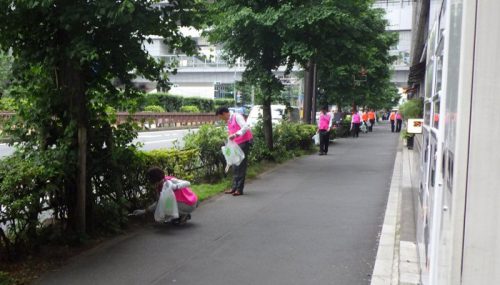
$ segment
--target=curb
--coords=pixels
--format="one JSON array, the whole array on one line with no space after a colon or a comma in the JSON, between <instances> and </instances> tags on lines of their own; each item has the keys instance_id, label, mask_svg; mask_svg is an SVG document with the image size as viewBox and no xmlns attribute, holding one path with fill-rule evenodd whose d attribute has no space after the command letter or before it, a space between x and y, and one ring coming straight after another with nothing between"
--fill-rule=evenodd
<instances>
[{"instance_id":1,"label":"curb","mask_svg":"<svg viewBox=\"0 0 500 285\"><path fill-rule=\"evenodd\" d=\"M416 285L420 284L420 280L421 272L417 246L416 242L401 240L399 242L399 281L398 285ZM401 189L404 190L412 188L411 178L410 151L406 148L404 148L402 158L402 174Z\"/></svg>"},{"instance_id":2,"label":"curb","mask_svg":"<svg viewBox=\"0 0 500 285\"><path fill-rule=\"evenodd\" d=\"M401 202L402 167L403 153L402 148L400 143L396 157L390 187L387 205L384 218L383 226L381 232L374 269L372 274L371 285L394 285L398 284L399 274L399 239L400 215L399 210Z\"/></svg>"}]
</instances>

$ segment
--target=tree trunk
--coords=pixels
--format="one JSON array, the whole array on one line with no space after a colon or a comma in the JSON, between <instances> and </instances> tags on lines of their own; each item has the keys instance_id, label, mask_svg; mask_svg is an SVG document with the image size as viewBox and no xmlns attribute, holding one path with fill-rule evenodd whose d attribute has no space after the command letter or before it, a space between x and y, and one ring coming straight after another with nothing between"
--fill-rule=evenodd
<instances>
[{"instance_id":1,"label":"tree trunk","mask_svg":"<svg viewBox=\"0 0 500 285\"><path fill-rule=\"evenodd\" d=\"M264 98L262 107L263 109L263 129L265 141L267 146L269 150L273 150L272 124L271 105L271 95L273 91L270 87L264 89L266 93L265 98Z\"/></svg>"},{"instance_id":2,"label":"tree trunk","mask_svg":"<svg viewBox=\"0 0 500 285\"><path fill-rule=\"evenodd\" d=\"M86 173L87 157L87 131L86 124L79 121L78 124L78 143L77 182L77 190L76 213L76 229L78 233L82 234L86 234L86 189L87 177Z\"/></svg>"},{"instance_id":3,"label":"tree trunk","mask_svg":"<svg viewBox=\"0 0 500 285\"><path fill-rule=\"evenodd\" d=\"M311 122L312 124L316 124L317 101L317 89L316 85L317 71L316 64L312 61L311 60L312 68L312 72L311 95L312 99L311 118Z\"/></svg>"},{"instance_id":4,"label":"tree trunk","mask_svg":"<svg viewBox=\"0 0 500 285\"><path fill-rule=\"evenodd\" d=\"M313 65L312 60L310 60L308 66L306 67L304 81L304 91L303 114L303 122L309 124L312 122L311 117L312 112L312 108L313 92L312 94L313 86L314 74L313 69Z\"/></svg>"},{"instance_id":5,"label":"tree trunk","mask_svg":"<svg viewBox=\"0 0 500 285\"><path fill-rule=\"evenodd\" d=\"M71 189L76 189L75 199L68 197L69 202L76 203L68 207L75 210L68 213L74 215L69 220L71 224L70 226L80 234L86 234L86 191L87 177L86 173L87 159L87 117L85 89L85 84L84 77L80 70L73 68L79 65L64 61L58 69L58 77L60 85L60 89L64 96L68 97L69 101L69 108L71 119L76 124L77 132L75 138L75 142L73 145L77 147L77 165L74 183L68 182L67 186L71 188L66 193L72 193Z\"/></svg>"}]
</instances>

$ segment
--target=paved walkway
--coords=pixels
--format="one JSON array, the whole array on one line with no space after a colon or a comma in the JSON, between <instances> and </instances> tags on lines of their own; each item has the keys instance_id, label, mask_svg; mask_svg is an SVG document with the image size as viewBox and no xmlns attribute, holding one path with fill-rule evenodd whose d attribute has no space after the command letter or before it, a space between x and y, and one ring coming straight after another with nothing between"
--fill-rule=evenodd
<instances>
[{"instance_id":1,"label":"paved walkway","mask_svg":"<svg viewBox=\"0 0 500 285\"><path fill-rule=\"evenodd\" d=\"M159 284L248 285L313 284L356 285L369 284L376 256L378 238L383 220L396 151L398 134L391 134L386 124L375 128L374 133L363 134L357 139L340 139L332 145L327 156L312 155L291 161L263 175L247 185L244 196L238 197L222 195L203 204L193 215L193 219L183 228L160 225L151 225L136 233L113 240L73 260L59 271L47 274L39 284Z\"/></svg>"}]
</instances>

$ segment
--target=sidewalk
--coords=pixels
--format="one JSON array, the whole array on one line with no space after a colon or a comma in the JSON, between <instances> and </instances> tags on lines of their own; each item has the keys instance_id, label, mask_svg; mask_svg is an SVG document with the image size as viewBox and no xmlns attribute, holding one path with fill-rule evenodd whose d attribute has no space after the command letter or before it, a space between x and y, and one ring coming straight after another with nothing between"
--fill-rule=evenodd
<instances>
[{"instance_id":1,"label":"sidewalk","mask_svg":"<svg viewBox=\"0 0 500 285\"><path fill-rule=\"evenodd\" d=\"M394 165L394 169L382 232L377 253L377 257L372 278L371 285L416 285L420 284L420 263L417 248L415 218L415 198L411 186L411 162L410 150L403 146L402 140L400 141L397 154Z\"/></svg>"},{"instance_id":2,"label":"sidewalk","mask_svg":"<svg viewBox=\"0 0 500 285\"><path fill-rule=\"evenodd\" d=\"M311 155L292 160L269 172L262 175L247 185L243 196L237 197L222 195L203 203L193 214L193 218L185 227L175 227L167 225L150 225L137 232L114 239L69 261L67 266L44 276L37 284L90 284L97 285L130 284L271 285L325 285L370 285L377 249L378 236L381 230L398 141L398 134L391 134L386 125L376 126L373 133L363 134L357 139L337 139L326 156Z\"/></svg>"}]
</instances>

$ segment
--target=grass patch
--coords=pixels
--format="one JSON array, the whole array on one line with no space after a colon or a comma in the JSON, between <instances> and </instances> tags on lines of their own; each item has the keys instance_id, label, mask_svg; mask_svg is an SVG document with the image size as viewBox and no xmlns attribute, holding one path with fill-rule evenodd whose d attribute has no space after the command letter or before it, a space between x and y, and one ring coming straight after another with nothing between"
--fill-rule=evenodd
<instances>
[{"instance_id":1,"label":"grass patch","mask_svg":"<svg viewBox=\"0 0 500 285\"><path fill-rule=\"evenodd\" d=\"M221 181L217 183L207 184L209 183L197 184L191 185L191 189L195 192L199 199L201 201L205 200L221 193L231 187L232 179L231 175L230 175ZM246 176L247 182L255 178L259 175L273 168L282 163L267 161L262 161L258 163L253 164L248 167ZM300 150L297 156L308 155L317 151L315 150Z\"/></svg>"},{"instance_id":2,"label":"grass patch","mask_svg":"<svg viewBox=\"0 0 500 285\"><path fill-rule=\"evenodd\" d=\"M191 189L195 192L199 199L199 201L201 201L205 200L222 192L230 187L231 183L231 181L227 178L224 179L224 180L218 183L212 184L200 184L192 185Z\"/></svg>"}]
</instances>

